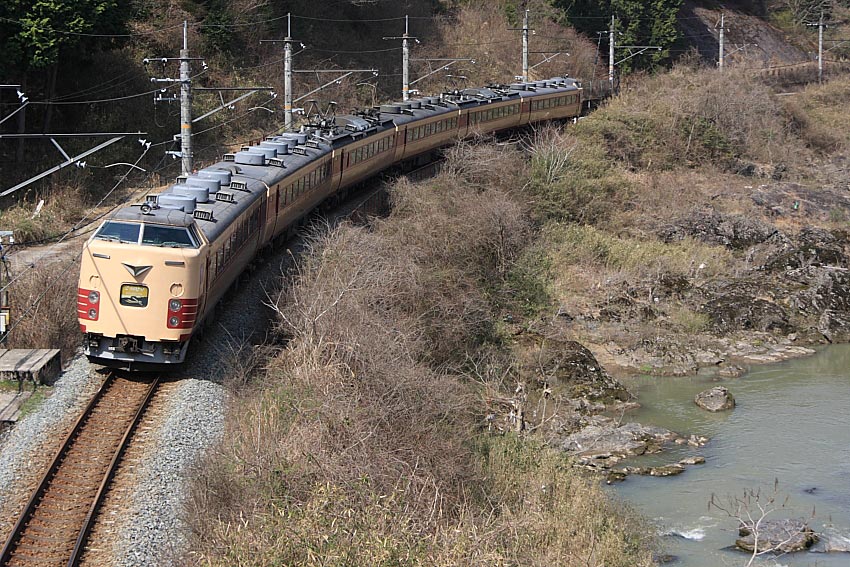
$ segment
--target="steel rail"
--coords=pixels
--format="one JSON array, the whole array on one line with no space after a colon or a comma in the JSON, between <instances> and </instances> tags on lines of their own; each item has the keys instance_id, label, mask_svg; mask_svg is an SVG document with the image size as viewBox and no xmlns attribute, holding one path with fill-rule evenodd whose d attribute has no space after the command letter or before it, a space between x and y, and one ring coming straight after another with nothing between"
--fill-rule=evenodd
<instances>
[{"instance_id":1,"label":"steel rail","mask_svg":"<svg viewBox=\"0 0 850 567\"><path fill-rule=\"evenodd\" d=\"M21 539L38 508L44 501L44 497L57 475L80 435L88 424L94 410L101 403L116 380L116 373L112 372L92 398L70 431L29 500L9 536L0 554L0 566L9 565L15 554ZM132 419L125 430L101 481L99 487L81 527L73 549L73 554L67 561L68 566L76 565L83 550L85 541L89 534L101 502L130 438L159 384L158 376L150 384Z\"/></svg>"},{"instance_id":2,"label":"steel rail","mask_svg":"<svg viewBox=\"0 0 850 567\"><path fill-rule=\"evenodd\" d=\"M160 377L155 377L146 395L142 401L132 421L127 428L114 455L82 526L73 550L72 555L68 562L66 567L76 567L78 564L100 507L107 492L108 487L115 475L118 466L133 434L159 385Z\"/></svg>"}]
</instances>

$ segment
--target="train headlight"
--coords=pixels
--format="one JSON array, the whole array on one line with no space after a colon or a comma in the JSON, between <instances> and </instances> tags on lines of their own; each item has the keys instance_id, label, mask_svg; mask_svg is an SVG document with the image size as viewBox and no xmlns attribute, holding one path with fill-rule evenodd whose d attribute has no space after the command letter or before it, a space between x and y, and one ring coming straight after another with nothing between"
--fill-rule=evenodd
<instances>
[{"instance_id":1,"label":"train headlight","mask_svg":"<svg viewBox=\"0 0 850 567\"><path fill-rule=\"evenodd\" d=\"M88 310L88 313L89 319L94 320L96 320L97 316L98 313L96 309L92 308Z\"/></svg>"},{"instance_id":2,"label":"train headlight","mask_svg":"<svg viewBox=\"0 0 850 567\"><path fill-rule=\"evenodd\" d=\"M169 321L169 326L173 327L177 327L180 323L180 319L175 316L173 316L169 318L168 323Z\"/></svg>"},{"instance_id":3,"label":"train headlight","mask_svg":"<svg viewBox=\"0 0 850 567\"><path fill-rule=\"evenodd\" d=\"M181 310L182 306L182 302L178 299L170 299L172 300L169 300L168 308L169 306L169 311L173 312L177 312Z\"/></svg>"},{"instance_id":4,"label":"train headlight","mask_svg":"<svg viewBox=\"0 0 850 567\"><path fill-rule=\"evenodd\" d=\"M89 303L93 305L98 303L100 295L98 291L91 291L88 296L88 299Z\"/></svg>"}]
</instances>

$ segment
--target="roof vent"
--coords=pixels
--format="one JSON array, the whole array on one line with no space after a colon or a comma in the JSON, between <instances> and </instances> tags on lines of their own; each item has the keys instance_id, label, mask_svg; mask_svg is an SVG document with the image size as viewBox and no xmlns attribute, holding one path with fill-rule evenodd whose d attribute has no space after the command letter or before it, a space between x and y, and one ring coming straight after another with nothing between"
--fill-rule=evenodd
<instances>
[{"instance_id":1,"label":"roof vent","mask_svg":"<svg viewBox=\"0 0 850 567\"><path fill-rule=\"evenodd\" d=\"M179 175L178 177L177 175L176 182L178 184L185 183L188 177L188 175Z\"/></svg>"},{"instance_id":2,"label":"roof vent","mask_svg":"<svg viewBox=\"0 0 850 567\"><path fill-rule=\"evenodd\" d=\"M386 104L380 106L380 112L390 114L400 114L401 108L396 105L392 105Z\"/></svg>"},{"instance_id":3,"label":"roof vent","mask_svg":"<svg viewBox=\"0 0 850 567\"><path fill-rule=\"evenodd\" d=\"M267 141L260 143L260 147L275 149L277 156L287 155L288 153L289 145L284 142Z\"/></svg>"},{"instance_id":4,"label":"roof vent","mask_svg":"<svg viewBox=\"0 0 850 567\"><path fill-rule=\"evenodd\" d=\"M287 133L282 135L285 141L293 140L299 145L304 144L307 139L307 135L298 133Z\"/></svg>"},{"instance_id":5,"label":"roof vent","mask_svg":"<svg viewBox=\"0 0 850 567\"><path fill-rule=\"evenodd\" d=\"M272 148L265 147L259 146L243 146L241 153L254 153L261 154L268 158L276 157L276 150ZM238 153L237 155L237 164L238 162Z\"/></svg>"},{"instance_id":6,"label":"roof vent","mask_svg":"<svg viewBox=\"0 0 850 567\"><path fill-rule=\"evenodd\" d=\"M191 176L185 181L185 185L193 187L203 188L210 192L216 192L221 185L218 179L214 179L202 178L198 176Z\"/></svg>"},{"instance_id":7,"label":"roof vent","mask_svg":"<svg viewBox=\"0 0 850 567\"><path fill-rule=\"evenodd\" d=\"M176 196L182 196L194 198L197 203L206 203L209 199L209 190L203 187L194 187L186 185L175 185L170 193Z\"/></svg>"},{"instance_id":8,"label":"roof vent","mask_svg":"<svg viewBox=\"0 0 850 567\"><path fill-rule=\"evenodd\" d=\"M224 154L224 161L227 162L235 162L235 154L231 153L226 153L228 154Z\"/></svg>"},{"instance_id":9,"label":"roof vent","mask_svg":"<svg viewBox=\"0 0 850 567\"><path fill-rule=\"evenodd\" d=\"M241 151L235 154L235 163L245 165L256 165L260 166L265 165L266 154L253 151Z\"/></svg>"},{"instance_id":10,"label":"roof vent","mask_svg":"<svg viewBox=\"0 0 850 567\"><path fill-rule=\"evenodd\" d=\"M187 196L174 194L161 194L159 197L158 202L161 208L166 209L182 210L184 213L191 214L196 210L196 202L195 198Z\"/></svg>"},{"instance_id":11,"label":"roof vent","mask_svg":"<svg viewBox=\"0 0 850 567\"><path fill-rule=\"evenodd\" d=\"M231 181L230 185L230 189L235 190L246 192L250 192L247 187L247 182L241 181Z\"/></svg>"},{"instance_id":12,"label":"roof vent","mask_svg":"<svg viewBox=\"0 0 850 567\"><path fill-rule=\"evenodd\" d=\"M421 101L411 101L409 102L411 110L412 109L420 109L422 104Z\"/></svg>"},{"instance_id":13,"label":"roof vent","mask_svg":"<svg viewBox=\"0 0 850 567\"><path fill-rule=\"evenodd\" d=\"M218 180L219 184L223 186L229 184L231 179L231 174L229 171L217 170L201 170L198 174L199 177L205 179L214 179Z\"/></svg>"},{"instance_id":14,"label":"roof vent","mask_svg":"<svg viewBox=\"0 0 850 567\"><path fill-rule=\"evenodd\" d=\"M283 159L279 158L270 158L268 161L268 165L283 168L285 168L285 164Z\"/></svg>"}]
</instances>

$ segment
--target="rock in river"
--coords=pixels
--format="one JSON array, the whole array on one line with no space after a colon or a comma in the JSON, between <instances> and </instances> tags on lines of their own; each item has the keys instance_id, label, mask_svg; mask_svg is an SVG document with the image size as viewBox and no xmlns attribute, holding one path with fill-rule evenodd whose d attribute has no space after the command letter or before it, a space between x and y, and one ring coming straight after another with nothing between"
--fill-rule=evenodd
<instances>
[{"instance_id":1,"label":"rock in river","mask_svg":"<svg viewBox=\"0 0 850 567\"><path fill-rule=\"evenodd\" d=\"M728 389L722 386L717 386L700 393L695 397L694 402L703 409L713 412L721 411L731 409L735 407L735 399Z\"/></svg>"},{"instance_id":2,"label":"rock in river","mask_svg":"<svg viewBox=\"0 0 850 567\"><path fill-rule=\"evenodd\" d=\"M659 427L646 426L636 423L618 424L609 418L603 418L596 423L566 437L562 443L562 448L567 451L578 455L588 462L593 462L606 467L625 457L644 454L664 442L671 441L679 436L675 433Z\"/></svg>"},{"instance_id":3,"label":"rock in river","mask_svg":"<svg viewBox=\"0 0 850 567\"><path fill-rule=\"evenodd\" d=\"M819 540L816 534L804 521L791 519L767 520L761 522L757 533L758 537L758 552L766 552L787 553L806 550ZM739 537L735 543L736 547L749 552L753 552L756 545L756 535L749 526L741 526L739 530Z\"/></svg>"}]
</instances>

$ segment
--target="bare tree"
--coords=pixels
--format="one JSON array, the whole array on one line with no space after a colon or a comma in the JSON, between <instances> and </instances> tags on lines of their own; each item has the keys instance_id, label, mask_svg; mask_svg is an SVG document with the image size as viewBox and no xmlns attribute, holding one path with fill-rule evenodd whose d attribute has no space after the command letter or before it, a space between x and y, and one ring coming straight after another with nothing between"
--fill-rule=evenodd
<instances>
[{"instance_id":1,"label":"bare tree","mask_svg":"<svg viewBox=\"0 0 850 567\"><path fill-rule=\"evenodd\" d=\"M834 0L782 0L777 3L780 9L784 8L790 11L794 16L796 22L800 24L812 23L818 21L822 13L827 20L831 14L833 8Z\"/></svg>"},{"instance_id":2,"label":"bare tree","mask_svg":"<svg viewBox=\"0 0 850 567\"><path fill-rule=\"evenodd\" d=\"M739 531L741 535L753 535L753 548L746 567L751 567L759 556L770 554L780 555L785 553L788 546L795 538L799 537L799 533L793 530L789 530L787 537L779 541L771 541L765 535L765 524L769 515L786 507L788 496L780 503L779 481L775 479L772 491L764 493L760 489L747 489L740 495L730 495L724 500L718 498L716 494L712 494L708 505L710 510L713 507L739 522Z\"/></svg>"}]
</instances>

